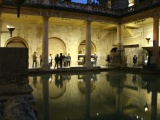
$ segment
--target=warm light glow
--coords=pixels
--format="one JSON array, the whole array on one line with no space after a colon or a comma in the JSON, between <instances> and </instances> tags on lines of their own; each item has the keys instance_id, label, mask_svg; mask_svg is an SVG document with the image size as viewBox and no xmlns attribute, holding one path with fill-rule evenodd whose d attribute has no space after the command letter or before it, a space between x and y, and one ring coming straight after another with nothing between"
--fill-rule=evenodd
<instances>
[{"instance_id":1,"label":"warm light glow","mask_svg":"<svg viewBox=\"0 0 160 120\"><path fill-rule=\"evenodd\" d=\"M16 27L12 26L7 25L7 28L14 28Z\"/></svg>"},{"instance_id":2,"label":"warm light glow","mask_svg":"<svg viewBox=\"0 0 160 120\"><path fill-rule=\"evenodd\" d=\"M146 102L146 105L144 107L145 112L149 110L149 108Z\"/></svg>"},{"instance_id":3,"label":"warm light glow","mask_svg":"<svg viewBox=\"0 0 160 120\"><path fill-rule=\"evenodd\" d=\"M129 7L134 5L134 3L129 3Z\"/></svg>"},{"instance_id":4,"label":"warm light glow","mask_svg":"<svg viewBox=\"0 0 160 120\"><path fill-rule=\"evenodd\" d=\"M148 111L148 107L145 107L145 111Z\"/></svg>"}]
</instances>

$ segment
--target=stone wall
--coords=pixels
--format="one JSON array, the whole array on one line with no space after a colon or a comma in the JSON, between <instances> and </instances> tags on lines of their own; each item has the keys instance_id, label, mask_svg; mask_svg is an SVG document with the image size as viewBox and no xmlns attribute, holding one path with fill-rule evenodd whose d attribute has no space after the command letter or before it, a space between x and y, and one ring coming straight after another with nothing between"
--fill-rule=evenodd
<instances>
[{"instance_id":1,"label":"stone wall","mask_svg":"<svg viewBox=\"0 0 160 120\"><path fill-rule=\"evenodd\" d=\"M49 30L48 28L49 37L48 35L49 45L49 54L52 54L53 57L61 52L65 54L71 53L70 54L72 58L71 65L72 66L77 66L78 64L78 51L79 46L82 41L86 40L86 30L85 26L79 26L81 27L76 26L66 25L67 26L49 24ZM24 40L26 43L28 47L29 59L29 67L33 66L32 65L32 54L36 51L37 51L38 63L38 68L39 66L39 57L42 53L42 38L43 40L42 31L42 24L26 23L22 23L12 22L14 23L9 23L11 24L16 28L13 33L12 37L18 37ZM106 63L105 58L106 60L107 53L108 55L111 49L112 49L112 45L116 43L117 39L116 37L117 35L116 31L112 31L101 29L96 28L92 28L92 32L91 39L95 47L95 51L98 56L97 66L98 65L105 65ZM5 47L7 42L11 39L10 38L9 34L2 34L1 39L2 37L2 47ZM5 21L4 24L5 26Z\"/></svg>"}]
</instances>

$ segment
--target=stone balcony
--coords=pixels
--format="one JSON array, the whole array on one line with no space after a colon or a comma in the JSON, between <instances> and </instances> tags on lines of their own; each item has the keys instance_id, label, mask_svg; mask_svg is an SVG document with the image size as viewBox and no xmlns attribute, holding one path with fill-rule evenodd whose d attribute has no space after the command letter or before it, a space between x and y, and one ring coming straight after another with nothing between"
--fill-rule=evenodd
<instances>
[{"instance_id":1,"label":"stone balcony","mask_svg":"<svg viewBox=\"0 0 160 120\"><path fill-rule=\"evenodd\" d=\"M44 0L28 0L22 5L26 7L42 8L46 9L61 10L78 12L90 14L95 14L104 16L117 17L121 17L126 16L142 11L154 8L160 6L160 1L158 0L147 0L143 2L139 3L136 4L130 7L123 9L120 10L116 9L111 9L106 7L98 6L100 5L87 4L83 4L71 2L59 1L48 0L50 1ZM13 0L2 0L2 5L8 5L15 6L15 4L11 1Z\"/></svg>"}]
</instances>

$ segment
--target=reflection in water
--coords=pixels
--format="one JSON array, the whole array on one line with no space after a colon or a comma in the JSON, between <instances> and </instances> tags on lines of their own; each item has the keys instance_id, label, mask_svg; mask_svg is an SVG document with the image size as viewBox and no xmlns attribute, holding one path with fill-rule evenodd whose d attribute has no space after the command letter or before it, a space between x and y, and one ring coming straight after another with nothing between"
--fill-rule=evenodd
<instances>
[{"instance_id":1,"label":"reflection in water","mask_svg":"<svg viewBox=\"0 0 160 120\"><path fill-rule=\"evenodd\" d=\"M90 73L83 73L75 75L69 74L53 74L47 75L37 76L36 83L34 78L30 78L30 84L34 89L33 94L37 102L37 112L38 120L63 120L67 119L74 120L160 120L159 108L157 108L157 103L159 106L160 102L159 104L156 99L160 99L157 95L159 90L159 79L158 81L159 76L145 76L138 74L127 73L120 71L109 71L107 72L103 72L98 74L89 72ZM149 109L146 112L144 109L146 102Z\"/></svg>"}]
</instances>

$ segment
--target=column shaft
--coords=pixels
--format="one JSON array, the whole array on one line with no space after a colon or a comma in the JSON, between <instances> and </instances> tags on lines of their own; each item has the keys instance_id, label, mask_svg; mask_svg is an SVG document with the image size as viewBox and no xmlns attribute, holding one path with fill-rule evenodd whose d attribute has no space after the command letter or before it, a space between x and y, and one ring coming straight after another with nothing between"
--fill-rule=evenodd
<instances>
[{"instance_id":1,"label":"column shaft","mask_svg":"<svg viewBox=\"0 0 160 120\"><path fill-rule=\"evenodd\" d=\"M151 64L157 66L159 63L158 64L159 60L159 17L158 16L154 16L153 21L153 49L152 54L153 52L151 59Z\"/></svg>"},{"instance_id":2,"label":"column shaft","mask_svg":"<svg viewBox=\"0 0 160 120\"><path fill-rule=\"evenodd\" d=\"M121 50L123 49L123 35L124 29L124 25L119 25L121 24L117 25L117 39L118 45L118 49Z\"/></svg>"},{"instance_id":3,"label":"column shaft","mask_svg":"<svg viewBox=\"0 0 160 120\"><path fill-rule=\"evenodd\" d=\"M85 66L88 68L94 67L93 66L91 62L91 21L86 21L86 48L85 61Z\"/></svg>"},{"instance_id":4,"label":"column shaft","mask_svg":"<svg viewBox=\"0 0 160 120\"><path fill-rule=\"evenodd\" d=\"M50 66L49 68L48 59L48 21L49 17L43 16L43 33L42 48L42 58L43 62L42 67L43 70L49 70Z\"/></svg>"}]
</instances>

